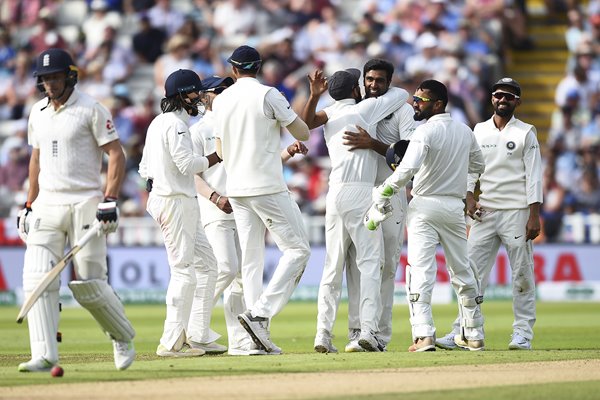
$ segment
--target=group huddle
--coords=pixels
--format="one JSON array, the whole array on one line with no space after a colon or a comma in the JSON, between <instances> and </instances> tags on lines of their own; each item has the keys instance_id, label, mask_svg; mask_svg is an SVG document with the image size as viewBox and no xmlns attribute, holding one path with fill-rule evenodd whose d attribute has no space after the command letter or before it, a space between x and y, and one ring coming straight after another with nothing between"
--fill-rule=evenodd
<instances>
[{"instance_id":1,"label":"group huddle","mask_svg":"<svg viewBox=\"0 0 600 400\"><path fill-rule=\"evenodd\" d=\"M282 354L270 335L270 320L283 309L302 276L311 252L302 214L284 182L282 164L297 154L306 154L309 130L321 126L331 162L325 217L326 257L318 295L318 311L314 350L321 353L338 352L331 340L345 272L349 303L347 352L384 352L391 339L395 277L406 227L408 251L406 287L412 333L411 352L461 348L471 350L484 350L483 294L501 242L506 247L512 268L515 319L509 349L530 349L535 319L535 295L532 242L540 231L539 208L542 201L541 161L535 128L513 117L520 102L521 86L511 78L502 78L492 86L493 117L471 129L447 114L448 94L445 84L430 79L419 83L410 103L407 90L391 87L394 65L383 59L372 59L363 66L364 97L360 85L361 70L339 70L327 78L320 70L309 75L310 96L299 116L280 92L256 80L262 61L254 47L240 46L228 59L234 77L200 79L192 70L177 70L167 78L161 112L149 126L139 172L148 185L147 211L162 230L170 270L165 325L156 353L163 357L191 357L205 354L256 355ZM114 203L122 181L124 158L106 109L76 89L76 66L55 48L40 54L36 73L41 91L48 95L47 104L30 115L29 140L35 152L28 201L20 215L19 228L27 240L23 286L26 294L61 255L66 236L74 243L92 224L95 211L105 234L117 228L118 210L106 213L106 202ZM87 246L97 252L74 257L77 280L70 284L77 300L90 311L113 342L116 368L125 369L134 361L133 332L121 305L106 282L105 241L103 236ZM18 367L21 372L48 370L59 361L55 338L58 325L58 283L40 298L28 314L32 359ZM436 247L441 244L458 302L458 316L449 335L437 338L430 302L437 272ZM63 151L83 140L94 157L77 161L87 165L71 179L52 180L74 166L72 157ZM263 276L266 229L283 254L269 282L263 286ZM222 295L229 346L216 343L221 336L210 329L212 309ZM102 152L109 155L106 187L103 198L99 180ZM297 141L281 151L281 127L285 127ZM327 91L335 103L317 112L318 99ZM408 205L405 186L412 179L412 199ZM203 108L202 119L189 127L189 117L198 115ZM72 135L57 134L57 129L73 131ZM468 238L465 205L471 226ZM57 69L48 68L59 58Z\"/></svg>"}]
</instances>

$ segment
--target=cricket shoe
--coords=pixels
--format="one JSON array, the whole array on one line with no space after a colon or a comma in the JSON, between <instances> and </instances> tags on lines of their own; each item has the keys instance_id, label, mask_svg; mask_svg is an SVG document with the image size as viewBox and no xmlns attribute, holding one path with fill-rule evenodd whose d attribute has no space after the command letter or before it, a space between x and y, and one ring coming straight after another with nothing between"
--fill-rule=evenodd
<instances>
[{"instance_id":1,"label":"cricket shoe","mask_svg":"<svg viewBox=\"0 0 600 400\"><path fill-rule=\"evenodd\" d=\"M526 338L515 332L515 333L512 334L511 340L508 346L509 350L531 350L531 340Z\"/></svg>"},{"instance_id":2,"label":"cricket shoe","mask_svg":"<svg viewBox=\"0 0 600 400\"><path fill-rule=\"evenodd\" d=\"M124 370L128 368L133 362L135 358L136 354L133 343L133 341L129 341L129 342L113 340L114 360L115 365L118 370Z\"/></svg>"},{"instance_id":3,"label":"cricket shoe","mask_svg":"<svg viewBox=\"0 0 600 400\"><path fill-rule=\"evenodd\" d=\"M38 359L33 359L27 362L19 364L18 369L19 372L45 372L50 371L55 364L49 361L44 358L36 358Z\"/></svg>"},{"instance_id":4,"label":"cricket shoe","mask_svg":"<svg viewBox=\"0 0 600 400\"><path fill-rule=\"evenodd\" d=\"M267 355L268 353L261 349L252 341L249 341L245 343L240 343L236 346L230 346L228 350L228 354L234 356L248 356Z\"/></svg>"},{"instance_id":5,"label":"cricket shoe","mask_svg":"<svg viewBox=\"0 0 600 400\"><path fill-rule=\"evenodd\" d=\"M459 335L455 335L454 340L457 346L463 349L471 351L480 351L484 350L484 339L464 339Z\"/></svg>"},{"instance_id":6,"label":"cricket shoe","mask_svg":"<svg viewBox=\"0 0 600 400\"><path fill-rule=\"evenodd\" d=\"M338 353L338 349L332 344L332 336L327 330L323 329L319 329L315 338L314 345L314 350L319 353Z\"/></svg>"},{"instance_id":7,"label":"cricket shoe","mask_svg":"<svg viewBox=\"0 0 600 400\"><path fill-rule=\"evenodd\" d=\"M251 312L248 310L243 313L238 315L238 320L251 337L258 347L268 352L272 352L274 349L274 345L269 338L269 318L257 316L252 316Z\"/></svg>"},{"instance_id":8,"label":"cricket shoe","mask_svg":"<svg viewBox=\"0 0 600 400\"><path fill-rule=\"evenodd\" d=\"M420 337L416 338L414 342L408 349L409 352L417 352L436 351L434 337L430 336L425 337Z\"/></svg>"},{"instance_id":9,"label":"cricket shoe","mask_svg":"<svg viewBox=\"0 0 600 400\"><path fill-rule=\"evenodd\" d=\"M379 339L376 335L370 332L362 332L362 330L359 338L358 343L365 351L370 352L381 352L385 350L385 346Z\"/></svg>"},{"instance_id":10,"label":"cricket shoe","mask_svg":"<svg viewBox=\"0 0 600 400\"><path fill-rule=\"evenodd\" d=\"M156 352L157 355L163 357L173 357L177 358L188 357L195 357L204 355L205 351L201 349L196 348L192 348L188 343L184 343L179 349L173 349L169 350L164 346L160 343Z\"/></svg>"},{"instance_id":11,"label":"cricket shoe","mask_svg":"<svg viewBox=\"0 0 600 400\"><path fill-rule=\"evenodd\" d=\"M192 348L196 349L200 349L204 351L208 355L216 355L225 353L228 350L227 347L216 342L204 343L195 342L190 340L189 343Z\"/></svg>"},{"instance_id":12,"label":"cricket shoe","mask_svg":"<svg viewBox=\"0 0 600 400\"><path fill-rule=\"evenodd\" d=\"M365 350L359 345L358 341L360 337L360 329L351 329L349 333L349 341L346 345L345 348L345 352L349 353L352 352L364 352Z\"/></svg>"},{"instance_id":13,"label":"cricket shoe","mask_svg":"<svg viewBox=\"0 0 600 400\"><path fill-rule=\"evenodd\" d=\"M435 340L435 346L436 346L443 349L448 350L460 349L456 344L454 341L455 332L452 332L447 334L443 337Z\"/></svg>"}]
</instances>

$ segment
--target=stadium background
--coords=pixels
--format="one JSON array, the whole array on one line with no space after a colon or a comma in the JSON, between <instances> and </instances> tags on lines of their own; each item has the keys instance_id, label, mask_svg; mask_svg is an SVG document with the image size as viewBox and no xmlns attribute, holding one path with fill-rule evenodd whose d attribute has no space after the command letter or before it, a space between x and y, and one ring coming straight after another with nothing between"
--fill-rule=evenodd
<instances>
[{"instance_id":1,"label":"stadium background","mask_svg":"<svg viewBox=\"0 0 600 400\"><path fill-rule=\"evenodd\" d=\"M445 82L450 90L450 113L470 126L489 117L489 89L495 80L509 74L523 86L523 103L516 116L537 126L544 159L544 234L536 244L536 273L540 300L600 300L600 214L600 156L600 95L600 1L517 1L513 3L473 0L386 1L366 0L228 0L222 1L194 0L0 0L0 304L20 303L21 270L24 247L15 230L16 214L25 200L28 156L26 121L30 107L39 97L32 74L36 54L48 47L64 47L72 52L80 69L79 87L109 106L128 156L127 178L121 194L121 219L118 233L109 236L110 281L127 302L162 302L168 270L160 233L145 211L146 192L137 171L147 125L156 114L166 75L178 68L193 68L203 77L229 74L224 60L236 46L247 43L259 48L264 60L260 80L283 91L298 113L308 95L306 74L319 67L328 75L341 68L361 67L368 58L381 57L391 60L396 67L393 84L412 91L420 81L429 77ZM314 130L308 143L310 157L298 158L284 167L287 181L304 214L314 254L294 298L314 300L324 257L324 199L327 191L328 159L321 132ZM489 298L510 298L510 274L505 254L500 252ZM439 302L453 301L441 252L436 297ZM265 279L271 274L278 252L270 246ZM397 278L397 301L403 302L403 273L400 267ZM319 108L333 101L324 95ZM282 133L283 143L291 142L290 134ZM69 302L67 289L63 301Z\"/></svg>"}]
</instances>

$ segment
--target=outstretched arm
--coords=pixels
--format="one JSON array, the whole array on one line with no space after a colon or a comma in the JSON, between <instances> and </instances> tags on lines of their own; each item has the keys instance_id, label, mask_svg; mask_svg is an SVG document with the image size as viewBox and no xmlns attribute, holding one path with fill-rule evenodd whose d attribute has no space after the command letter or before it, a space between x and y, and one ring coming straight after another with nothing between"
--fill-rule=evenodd
<instances>
[{"instance_id":1,"label":"outstretched arm","mask_svg":"<svg viewBox=\"0 0 600 400\"><path fill-rule=\"evenodd\" d=\"M310 85L310 96L302 112L302 118L311 130L326 123L328 119L326 114L322 111L316 112L316 107L321 95L328 89L327 81L321 70L316 70L312 76L308 74L308 78Z\"/></svg>"}]
</instances>

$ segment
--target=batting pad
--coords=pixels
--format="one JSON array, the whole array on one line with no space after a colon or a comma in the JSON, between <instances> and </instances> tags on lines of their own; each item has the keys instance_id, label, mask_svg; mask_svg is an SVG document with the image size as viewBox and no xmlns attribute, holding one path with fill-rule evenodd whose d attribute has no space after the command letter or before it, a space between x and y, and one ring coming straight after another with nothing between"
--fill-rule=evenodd
<instances>
[{"instance_id":1,"label":"batting pad","mask_svg":"<svg viewBox=\"0 0 600 400\"><path fill-rule=\"evenodd\" d=\"M88 310L100 325L105 333L114 340L128 342L132 340L135 335L135 332L131 324L125 315L123 305L113 290L105 280L95 279L84 281L72 281L68 285L72 291L75 298L79 304Z\"/></svg>"},{"instance_id":2,"label":"batting pad","mask_svg":"<svg viewBox=\"0 0 600 400\"><path fill-rule=\"evenodd\" d=\"M58 362L58 354L57 335L59 320L59 292L60 282L57 277L49 286L36 302L27 315L32 359L44 358L52 363ZM28 297L45 275L57 261L50 251L42 246L29 246L25 254L24 264L23 283L24 295Z\"/></svg>"}]
</instances>

